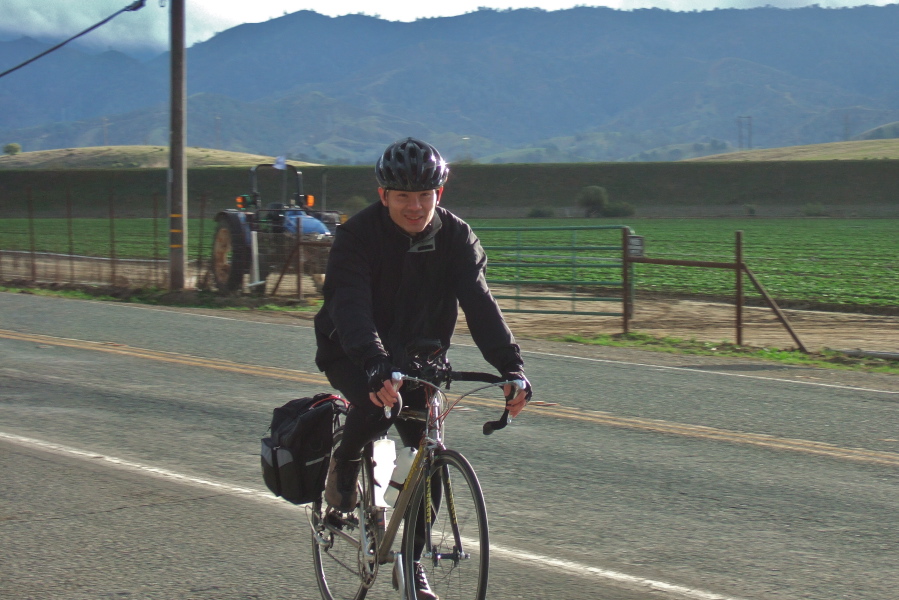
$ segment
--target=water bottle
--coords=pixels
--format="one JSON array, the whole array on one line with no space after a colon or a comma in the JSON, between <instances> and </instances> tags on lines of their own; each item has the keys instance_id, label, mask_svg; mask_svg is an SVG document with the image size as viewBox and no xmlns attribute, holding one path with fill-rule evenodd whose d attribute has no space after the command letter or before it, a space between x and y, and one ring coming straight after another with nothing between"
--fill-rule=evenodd
<instances>
[{"instance_id":1,"label":"water bottle","mask_svg":"<svg viewBox=\"0 0 899 600\"><path fill-rule=\"evenodd\" d=\"M374 440L373 447L374 474L375 484L375 506L386 507L393 505L385 501L385 492L388 492L391 474L394 470L396 455L395 445L393 440L386 438Z\"/></svg>"},{"instance_id":2,"label":"water bottle","mask_svg":"<svg viewBox=\"0 0 899 600\"><path fill-rule=\"evenodd\" d=\"M398 451L396 461L396 466L390 479L389 485L384 497L385 502L390 506L394 505L399 494L403 490L404 483L413 463L418 450L413 447L404 447Z\"/></svg>"}]
</instances>

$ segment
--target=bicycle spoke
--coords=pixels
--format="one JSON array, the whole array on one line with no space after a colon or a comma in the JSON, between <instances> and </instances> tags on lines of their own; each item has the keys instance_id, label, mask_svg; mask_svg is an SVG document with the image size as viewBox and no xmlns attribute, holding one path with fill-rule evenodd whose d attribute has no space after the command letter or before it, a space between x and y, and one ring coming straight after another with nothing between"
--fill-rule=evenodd
<instances>
[{"instance_id":1,"label":"bicycle spoke","mask_svg":"<svg viewBox=\"0 0 899 600\"><path fill-rule=\"evenodd\" d=\"M442 600L482 600L486 597L489 550L486 511L480 486L474 473L466 459L456 452L447 450L437 453L432 470L432 479L438 480L442 494L432 494L432 501L438 516L431 525L429 539L425 544L420 557L432 589ZM422 511L426 487L422 485L413 499L407 519L404 547L404 559L408 577L408 585L413 587L416 545L413 524L423 524Z\"/></svg>"},{"instance_id":2,"label":"bicycle spoke","mask_svg":"<svg viewBox=\"0 0 899 600\"><path fill-rule=\"evenodd\" d=\"M373 525L358 504L354 512L346 515L330 511L323 501L313 503L311 517L313 562L323 600L363 600L377 573L377 562L373 560L375 539L375 534ZM369 489L370 463L366 463L360 471L358 485L358 497L362 500L368 493L362 491ZM336 435L335 446L340 439Z\"/></svg>"}]
</instances>

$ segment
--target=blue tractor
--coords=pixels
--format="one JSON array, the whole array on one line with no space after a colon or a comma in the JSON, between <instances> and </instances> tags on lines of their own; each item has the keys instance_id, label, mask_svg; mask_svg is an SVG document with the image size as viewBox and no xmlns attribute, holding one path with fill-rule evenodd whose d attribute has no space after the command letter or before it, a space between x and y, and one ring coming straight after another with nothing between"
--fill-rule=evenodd
<instances>
[{"instance_id":1,"label":"blue tractor","mask_svg":"<svg viewBox=\"0 0 899 600\"><path fill-rule=\"evenodd\" d=\"M269 274L279 275L278 282L288 273L303 274L310 276L317 292L323 284L326 262L333 233L343 217L338 211L313 211L314 196L304 194L302 173L291 165L260 164L250 169L251 193L236 197L236 208L220 211L215 218L217 225L213 240L211 269L216 288L222 293L233 293L248 289L253 294L264 295ZM263 209L259 183L260 170L281 170L280 202L270 203ZM295 191L288 194L291 179L295 181Z\"/></svg>"}]
</instances>

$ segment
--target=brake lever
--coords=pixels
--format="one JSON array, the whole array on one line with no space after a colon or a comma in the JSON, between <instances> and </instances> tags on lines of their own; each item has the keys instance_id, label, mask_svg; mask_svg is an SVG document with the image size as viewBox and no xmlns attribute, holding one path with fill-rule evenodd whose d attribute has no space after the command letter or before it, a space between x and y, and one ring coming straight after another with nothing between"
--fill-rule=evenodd
<instances>
[{"instance_id":1,"label":"brake lever","mask_svg":"<svg viewBox=\"0 0 899 600\"><path fill-rule=\"evenodd\" d=\"M486 422L483 426L483 435L491 435L493 432L504 428L511 423L512 418L507 407L498 421L494 421ZM506 398L507 401L513 399L524 386L524 381L520 380L515 380L510 382L512 386L510 393Z\"/></svg>"},{"instance_id":2,"label":"brake lever","mask_svg":"<svg viewBox=\"0 0 899 600\"><path fill-rule=\"evenodd\" d=\"M391 381L401 381L404 379L404 375L400 372L392 372L391 375ZM390 419L392 414L391 407L386 405L382 408L384 408L384 413L386 418ZM402 410L402 397L400 394L397 403L398 407L397 414Z\"/></svg>"}]
</instances>

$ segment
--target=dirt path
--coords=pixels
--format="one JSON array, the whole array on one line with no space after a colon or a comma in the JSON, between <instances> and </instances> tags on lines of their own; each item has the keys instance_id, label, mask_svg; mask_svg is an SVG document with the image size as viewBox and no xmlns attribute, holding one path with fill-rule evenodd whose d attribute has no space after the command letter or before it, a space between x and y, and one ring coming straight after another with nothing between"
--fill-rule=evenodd
<instances>
[{"instance_id":1,"label":"dirt path","mask_svg":"<svg viewBox=\"0 0 899 600\"><path fill-rule=\"evenodd\" d=\"M827 348L844 350L849 349L899 353L899 317L798 310L785 310L788 319L802 342L811 351ZM664 300L638 300L630 327L631 331L656 335L715 342L736 340L735 308L731 305L708 302L672 299ZM574 334L587 337L622 332L622 318L608 317L506 313L507 320L516 336L523 339L540 339L567 334ZM780 323L771 310L766 308L744 307L743 343L750 346L768 346L785 349L797 346L789 333Z\"/></svg>"},{"instance_id":2,"label":"dirt path","mask_svg":"<svg viewBox=\"0 0 899 600\"><path fill-rule=\"evenodd\" d=\"M825 348L899 353L899 317L799 310L784 310L802 342L811 352ZM38 282L64 282L72 280L108 284L112 282L121 287L137 287L145 285L165 286L165 265L140 261L119 261L114 265L108 260L71 261L42 255L34 266L26 253L0 253L0 280L31 279L36 273ZM630 331L655 335L714 342L736 341L734 306L725 304L681 299L641 299L638 292L634 316L630 324ZM515 335L522 339L545 339L570 334L588 337L622 332L622 318L614 317L513 313L507 312L506 317ZM768 308L745 307L744 313L743 343L748 346L784 348L796 347L795 341ZM290 274L283 283L281 294L296 295L296 277ZM542 301L535 304L545 309L568 310L568 302L553 307L550 302ZM304 276L304 290L314 298L314 285ZM187 285L194 285L196 280L192 271ZM500 301L504 309L512 308L508 301ZM464 318L460 324L465 332ZM619 310L618 305L608 309Z\"/></svg>"}]
</instances>

